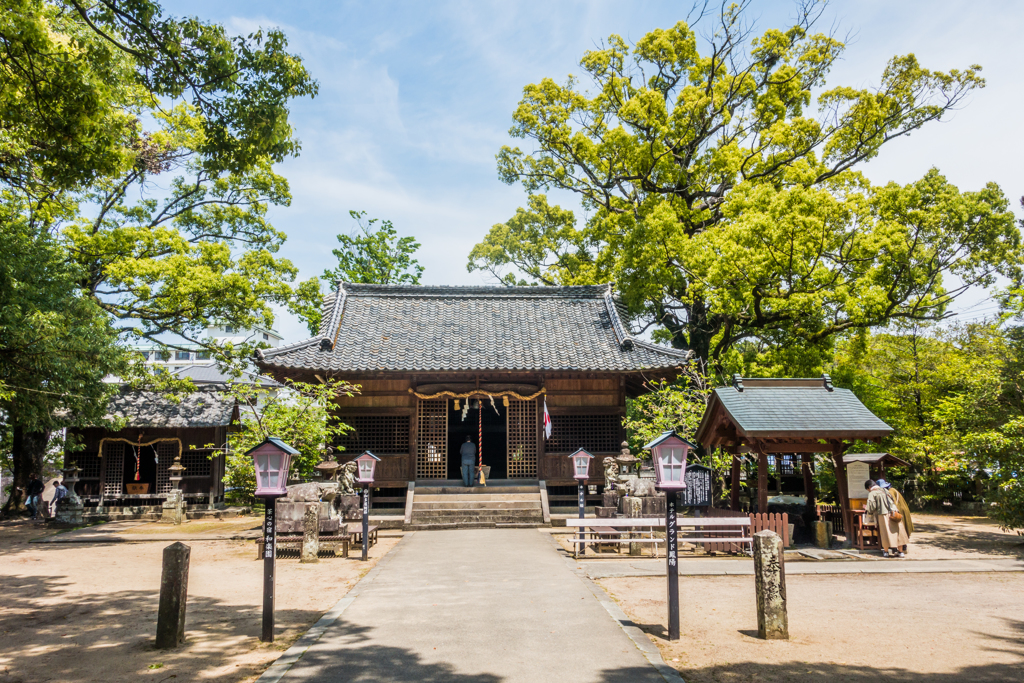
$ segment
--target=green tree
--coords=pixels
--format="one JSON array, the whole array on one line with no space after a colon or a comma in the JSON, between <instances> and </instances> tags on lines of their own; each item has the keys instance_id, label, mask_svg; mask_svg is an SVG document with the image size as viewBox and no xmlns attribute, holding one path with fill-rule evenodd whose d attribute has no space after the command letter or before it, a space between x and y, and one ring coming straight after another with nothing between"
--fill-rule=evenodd
<instances>
[{"instance_id":1,"label":"green tree","mask_svg":"<svg viewBox=\"0 0 1024 683\"><path fill-rule=\"evenodd\" d=\"M726 7L702 55L694 28L685 22L647 33L632 47L613 34L604 48L585 53L581 65L594 90L586 93L571 75L563 86L548 78L525 88L510 134L529 141L536 152L505 146L497 156L499 175L507 183L520 182L531 196L529 208L492 230L470 255L469 269L516 270L534 281L567 284L614 282L631 315L644 327L655 326L655 337L692 351L720 372L733 349L746 341L778 348L788 344L827 348L833 335L899 321L927 321L945 317L949 301L970 286L988 286L997 273L1017 279L1021 240L998 186L962 193L934 170L913 185L872 187L857 169L886 143L942 118L983 83L977 66L945 73L923 69L912 54L891 59L877 88L828 87L825 77L845 48L835 37L812 32L817 3L808 3L797 25L753 36L746 29L746 4ZM549 205L543 190L574 192L589 216L581 227L572 213ZM946 288L948 275L955 275L959 284ZM501 277L517 280L515 271Z\"/></svg>"},{"instance_id":2,"label":"green tree","mask_svg":"<svg viewBox=\"0 0 1024 683\"><path fill-rule=\"evenodd\" d=\"M24 510L24 489L32 473L42 476L51 435L59 428L76 422L101 421L106 411L106 399L110 386L102 382L105 375L122 371L125 359L115 345L116 335L103 311L77 287L78 270L46 233L33 232L18 216L18 208L5 203L0 206L0 240L4 244L5 256L0 262L0 433L0 442L10 449L0 457L0 465L12 469L15 489L3 509L4 515Z\"/></svg>"},{"instance_id":3,"label":"green tree","mask_svg":"<svg viewBox=\"0 0 1024 683\"><path fill-rule=\"evenodd\" d=\"M249 504L254 503L255 477L252 459L245 454L271 436L276 436L300 452L292 458L291 470L292 476L309 477L315 473L315 467L321 460L326 447L335 443L338 437L350 430L348 426L336 420L330 413L338 397L355 395L359 388L332 378L318 384L290 382L282 389L273 389L257 384L234 384L232 391L242 410L243 429L230 435L226 465L225 484L234 491L233 495L238 502Z\"/></svg>"},{"instance_id":4,"label":"green tree","mask_svg":"<svg viewBox=\"0 0 1024 683\"><path fill-rule=\"evenodd\" d=\"M317 87L297 56L289 54L284 33L274 30L231 38L219 24L167 16L152 0L4 0L0 18L0 188L5 246L24 245L26 257L54 278L38 302L26 286L4 291L12 314L32 340L31 325L40 326L38 351L51 350L52 364L37 353L35 363L19 364L18 347L0 358L2 377L16 377L4 391L20 392L3 417L3 427L24 436L12 441L15 467L25 471L38 461L47 441L48 419L56 412L78 421L92 420L90 410L66 410L43 397L85 397L104 407L102 377L113 366L122 377L143 378L138 364L132 366L117 342L167 333L206 344L196 334L213 319L239 325L270 324L269 303L302 304L289 282L294 281L295 267L274 255L285 237L265 221L267 205L288 203L287 183L272 172L272 165L300 149L287 118L290 99L315 94ZM214 349L225 363L248 356L248 347ZM166 193L154 190L153 177L170 171L177 174ZM55 264L68 264L58 277Z\"/></svg>"},{"instance_id":5,"label":"green tree","mask_svg":"<svg viewBox=\"0 0 1024 683\"><path fill-rule=\"evenodd\" d=\"M333 269L326 269L321 278L330 287L336 286L338 282L346 282L368 284L419 284L424 269L413 256L421 245L413 236L400 237L390 220L366 219L366 212L350 210L349 215L356 221L357 229L350 234L338 234L337 238L341 246L331 251L338 260L338 265ZM319 284L312 280L302 283L296 291L295 302L291 307L307 324L312 335L317 334L321 318Z\"/></svg>"}]
</instances>

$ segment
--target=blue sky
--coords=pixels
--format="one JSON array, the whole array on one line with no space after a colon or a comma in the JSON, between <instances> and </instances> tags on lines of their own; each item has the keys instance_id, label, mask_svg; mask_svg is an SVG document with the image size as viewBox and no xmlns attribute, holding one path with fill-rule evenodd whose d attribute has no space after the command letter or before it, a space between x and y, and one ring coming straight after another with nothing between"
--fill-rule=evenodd
<instances>
[{"instance_id":1,"label":"blue sky","mask_svg":"<svg viewBox=\"0 0 1024 683\"><path fill-rule=\"evenodd\" d=\"M281 27L320 83L320 95L292 103L292 121L303 144L302 154L281 164L278 170L291 182L293 205L272 210L273 223L290 236L282 252L299 267L304 280L334 265L335 234L354 228L347 211L355 208L393 221L400 234L414 234L423 245L418 255L426 284L477 284L489 282L484 274L466 272L466 255L494 223L504 222L526 199L521 187L503 185L496 175L494 155L510 140L507 130L524 86L548 76L562 82L569 73L578 74L581 55L614 32L633 42L653 28L667 28L686 16L688 2L578 2L563 0L516 2L270 2L265 0L200 2L166 0L164 10L173 15L192 15L223 23L232 33L248 33L259 27ZM896 54L915 53L926 68L946 70L981 63L988 85L944 123L935 124L891 145L864 169L873 182L911 182L935 165L963 189L976 189L989 180L999 183L1011 199L1024 195L1024 143L1017 123L1024 99L1018 67L1024 62L1024 6L1016 2L990 2L838 0L830 6L820 26L854 34L843 61L833 70L828 83L867 88L877 83L887 60ZM788 0L753 2L759 29L790 26L795 5ZM304 326L285 312L275 324L289 342L307 337ZM992 311L993 305L977 292L961 305L967 318ZM565 206L575 205L571 197L555 196Z\"/></svg>"}]
</instances>

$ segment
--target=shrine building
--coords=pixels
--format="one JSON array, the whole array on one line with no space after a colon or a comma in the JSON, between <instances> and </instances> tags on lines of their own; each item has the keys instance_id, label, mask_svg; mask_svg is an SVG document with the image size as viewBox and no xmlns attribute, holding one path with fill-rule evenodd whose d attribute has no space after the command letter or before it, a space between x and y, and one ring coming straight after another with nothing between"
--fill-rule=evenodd
<instances>
[{"instance_id":1,"label":"shrine building","mask_svg":"<svg viewBox=\"0 0 1024 683\"><path fill-rule=\"evenodd\" d=\"M627 398L642 394L646 380L674 376L687 353L635 339L626 327L610 286L524 287L375 285L343 283L324 299L320 332L310 339L264 351L258 361L261 371L276 378L313 382L329 376L361 385L361 394L339 398L334 415L355 429L341 441L343 461L368 450L381 457L376 476L377 487L405 488L408 482L439 484L461 479L459 449L467 436L483 444L479 454L493 481L573 485L568 455L582 446L599 458L620 453ZM551 436L545 439L544 405L551 419ZM593 480L602 480L597 464Z\"/></svg>"}]
</instances>

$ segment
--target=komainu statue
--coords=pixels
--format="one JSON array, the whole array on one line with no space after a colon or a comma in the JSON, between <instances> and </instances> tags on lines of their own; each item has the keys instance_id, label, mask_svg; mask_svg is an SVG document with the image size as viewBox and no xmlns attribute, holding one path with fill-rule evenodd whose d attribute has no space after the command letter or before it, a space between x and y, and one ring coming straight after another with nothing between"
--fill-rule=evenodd
<instances>
[{"instance_id":1,"label":"komainu statue","mask_svg":"<svg viewBox=\"0 0 1024 683\"><path fill-rule=\"evenodd\" d=\"M355 481L357 469L357 465L354 461L350 461L342 466L339 472L339 477L342 495L358 495L355 486Z\"/></svg>"},{"instance_id":2,"label":"komainu statue","mask_svg":"<svg viewBox=\"0 0 1024 683\"><path fill-rule=\"evenodd\" d=\"M605 490L609 491L613 490L618 482L618 466L614 458L610 457L606 457L603 461L605 482Z\"/></svg>"}]
</instances>

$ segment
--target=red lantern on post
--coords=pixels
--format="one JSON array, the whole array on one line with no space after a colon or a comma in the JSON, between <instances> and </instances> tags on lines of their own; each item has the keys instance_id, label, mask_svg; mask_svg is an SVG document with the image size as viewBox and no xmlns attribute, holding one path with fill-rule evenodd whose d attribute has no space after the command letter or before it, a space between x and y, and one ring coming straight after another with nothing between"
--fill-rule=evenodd
<instances>
[{"instance_id":1,"label":"red lantern on post","mask_svg":"<svg viewBox=\"0 0 1024 683\"><path fill-rule=\"evenodd\" d=\"M668 492L674 492L686 488L684 478L688 454L691 448L695 448L694 444L682 438L673 431L667 431L643 447L651 451L654 462L657 487Z\"/></svg>"},{"instance_id":2,"label":"red lantern on post","mask_svg":"<svg viewBox=\"0 0 1024 683\"><path fill-rule=\"evenodd\" d=\"M643 447L651 452L654 460L657 486L666 492L667 587L668 597L668 641L679 640L678 556L678 535L677 514L678 492L686 488L684 475L689 451L696 446L672 431L666 431Z\"/></svg>"},{"instance_id":3,"label":"red lantern on post","mask_svg":"<svg viewBox=\"0 0 1024 683\"><path fill-rule=\"evenodd\" d=\"M357 464L357 474L356 481L365 485L372 484L374 479L375 468L380 459L369 451L365 451L362 455L358 456L355 460Z\"/></svg>"},{"instance_id":4,"label":"red lantern on post","mask_svg":"<svg viewBox=\"0 0 1024 683\"><path fill-rule=\"evenodd\" d=\"M573 463L573 478L579 481L584 481L589 479L589 472L590 462L593 460L594 456L584 449L580 448L575 452L570 455Z\"/></svg>"},{"instance_id":5,"label":"red lantern on post","mask_svg":"<svg viewBox=\"0 0 1024 683\"><path fill-rule=\"evenodd\" d=\"M376 464L381 460L369 451L366 451L355 459L357 466L357 481L362 484L363 489L362 522L362 554L361 559L365 562L368 558L368 530L370 485L373 483Z\"/></svg>"},{"instance_id":6,"label":"red lantern on post","mask_svg":"<svg viewBox=\"0 0 1024 683\"><path fill-rule=\"evenodd\" d=\"M274 636L275 573L276 551L276 499L287 494L287 478L292 456L299 452L278 438L269 436L264 442L247 452L253 459L256 476L256 497L263 499L265 507L264 538L264 588L262 642L273 642Z\"/></svg>"},{"instance_id":7,"label":"red lantern on post","mask_svg":"<svg viewBox=\"0 0 1024 683\"><path fill-rule=\"evenodd\" d=\"M260 498L283 497L287 492L287 478L290 466L291 457L299 452L276 437L269 437L264 442L250 450L247 454L253 457L256 476L256 486L255 497Z\"/></svg>"}]
</instances>

